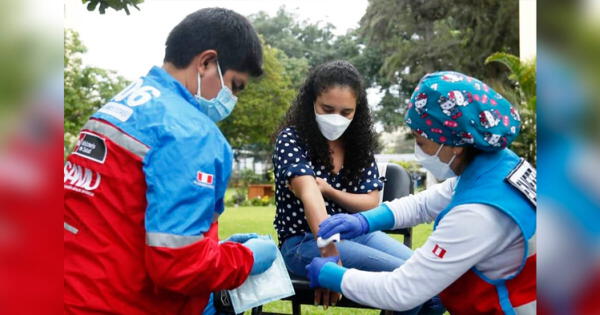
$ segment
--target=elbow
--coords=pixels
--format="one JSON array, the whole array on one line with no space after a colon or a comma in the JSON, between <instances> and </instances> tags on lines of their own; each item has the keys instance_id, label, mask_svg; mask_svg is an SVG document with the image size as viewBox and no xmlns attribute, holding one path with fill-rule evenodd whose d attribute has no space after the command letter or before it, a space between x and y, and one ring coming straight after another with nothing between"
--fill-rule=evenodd
<instances>
[{"instance_id":1,"label":"elbow","mask_svg":"<svg viewBox=\"0 0 600 315\"><path fill-rule=\"evenodd\" d=\"M378 207L380 205L379 200L379 198L377 198L369 202L368 207L366 210L368 210Z\"/></svg>"}]
</instances>

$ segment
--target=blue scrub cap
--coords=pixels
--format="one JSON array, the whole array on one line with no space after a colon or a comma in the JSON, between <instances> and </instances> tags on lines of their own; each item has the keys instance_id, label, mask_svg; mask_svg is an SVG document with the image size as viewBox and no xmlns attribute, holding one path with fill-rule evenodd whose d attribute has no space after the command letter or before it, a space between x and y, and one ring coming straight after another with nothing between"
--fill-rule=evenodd
<instances>
[{"instance_id":1,"label":"blue scrub cap","mask_svg":"<svg viewBox=\"0 0 600 315\"><path fill-rule=\"evenodd\" d=\"M443 71L425 75L419 83L410 99L404 121L415 131L421 135L437 143L455 146L473 146L484 151L496 151L505 148L517 137L521 124L518 112L511 103L484 83L479 80L457 72Z\"/></svg>"}]
</instances>

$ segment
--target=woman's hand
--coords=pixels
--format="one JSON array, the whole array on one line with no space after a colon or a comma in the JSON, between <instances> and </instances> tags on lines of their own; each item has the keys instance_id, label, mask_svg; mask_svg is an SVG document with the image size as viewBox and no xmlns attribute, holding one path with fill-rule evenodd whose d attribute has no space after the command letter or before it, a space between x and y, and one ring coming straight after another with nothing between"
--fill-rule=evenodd
<instances>
[{"instance_id":1,"label":"woman's hand","mask_svg":"<svg viewBox=\"0 0 600 315\"><path fill-rule=\"evenodd\" d=\"M317 185L323 196L328 198L330 194L331 190L335 189L324 179L319 177L316 177L316 179Z\"/></svg>"}]
</instances>

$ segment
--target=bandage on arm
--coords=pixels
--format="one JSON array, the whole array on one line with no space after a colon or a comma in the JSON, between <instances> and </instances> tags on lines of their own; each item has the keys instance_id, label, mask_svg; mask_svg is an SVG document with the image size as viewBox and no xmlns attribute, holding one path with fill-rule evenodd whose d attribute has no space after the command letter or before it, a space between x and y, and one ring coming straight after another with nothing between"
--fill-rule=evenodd
<instances>
[{"instance_id":1,"label":"bandage on arm","mask_svg":"<svg viewBox=\"0 0 600 315\"><path fill-rule=\"evenodd\" d=\"M340 240L340 235L341 234L337 233L325 239L321 238L323 237L318 237L316 243L317 241L317 247L319 248L323 248L333 242L339 242Z\"/></svg>"}]
</instances>

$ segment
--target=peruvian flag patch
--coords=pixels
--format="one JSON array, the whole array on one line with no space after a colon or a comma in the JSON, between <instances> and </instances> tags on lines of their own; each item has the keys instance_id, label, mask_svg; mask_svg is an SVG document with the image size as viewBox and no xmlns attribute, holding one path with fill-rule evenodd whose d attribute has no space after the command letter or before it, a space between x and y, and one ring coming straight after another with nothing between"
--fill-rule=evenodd
<instances>
[{"instance_id":1,"label":"peruvian flag patch","mask_svg":"<svg viewBox=\"0 0 600 315\"><path fill-rule=\"evenodd\" d=\"M205 186L213 186L214 176L213 174L210 174L198 171L196 177L196 179L195 184Z\"/></svg>"},{"instance_id":2,"label":"peruvian flag patch","mask_svg":"<svg viewBox=\"0 0 600 315\"><path fill-rule=\"evenodd\" d=\"M432 252L434 255L440 258L443 258L446 253L446 250L438 245L439 244L436 244L433 249Z\"/></svg>"}]
</instances>

